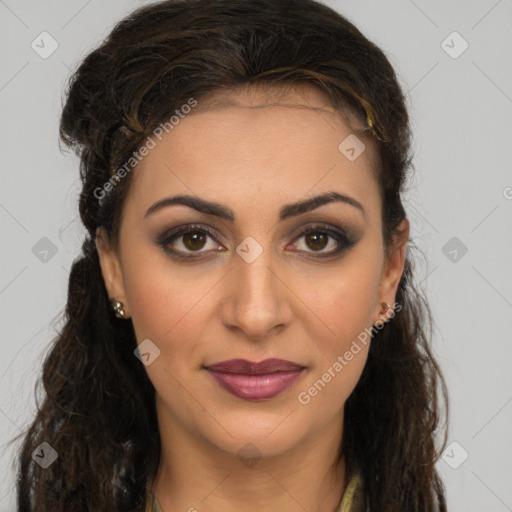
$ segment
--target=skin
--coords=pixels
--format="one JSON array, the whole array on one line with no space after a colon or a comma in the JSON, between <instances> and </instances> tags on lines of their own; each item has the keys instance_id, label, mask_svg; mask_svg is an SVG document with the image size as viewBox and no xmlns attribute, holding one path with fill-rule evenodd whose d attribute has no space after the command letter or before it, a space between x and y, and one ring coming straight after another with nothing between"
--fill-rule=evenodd
<instances>
[{"instance_id":1,"label":"skin","mask_svg":"<svg viewBox=\"0 0 512 512\"><path fill-rule=\"evenodd\" d=\"M373 168L379 161L372 140L359 135L367 147L355 161L349 161L337 147L353 131L345 118L333 109L323 92L305 83L293 89L246 88L212 95L209 102L200 102L137 166L123 212L118 246L111 245L100 228L96 242L108 295L123 303L127 318L131 318L138 342L148 338L160 349L160 355L145 369L155 388L157 413L162 443L162 459L153 487L163 511L335 511L346 485L344 456L336 467L343 431L344 404L358 382L367 358L369 343L357 355L305 406L298 401L298 394L308 390L348 349L363 330L386 318L380 302L393 304L404 264L410 224L405 219L400 226L401 234L388 254L383 246L380 195ZM253 401L240 399L223 390L202 366L234 358L258 361L275 356L308 367L292 387L272 399ZM209 225L220 238L185 244L187 237L179 236L171 244L175 249L204 256L196 260L177 260L157 245L165 233L189 222ZM231 208L236 217L234 222L198 212L184 205L167 206L144 219L145 211L159 199L179 194L195 195ZM348 195L362 203L365 213L347 203L333 202L280 222L277 216L281 206L332 191ZM319 243L298 234L301 228L324 222L341 229L346 225L357 244L332 257L320 258L339 246L333 237ZM264 251L253 263L247 263L235 250L250 235ZM237 453L251 442L259 457L252 467L244 463Z\"/></svg>"}]
</instances>

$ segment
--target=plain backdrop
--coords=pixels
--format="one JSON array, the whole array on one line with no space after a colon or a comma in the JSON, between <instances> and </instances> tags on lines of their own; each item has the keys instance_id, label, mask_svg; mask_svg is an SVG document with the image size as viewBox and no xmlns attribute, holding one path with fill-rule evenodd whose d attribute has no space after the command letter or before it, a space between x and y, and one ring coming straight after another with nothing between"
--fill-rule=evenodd
<instances>
[{"instance_id":1,"label":"plain backdrop","mask_svg":"<svg viewBox=\"0 0 512 512\"><path fill-rule=\"evenodd\" d=\"M448 490L450 512L512 512L512 225L512 0L332 0L326 3L345 15L386 52L407 94L414 135L415 173L406 193L406 210L412 225L411 237L427 258L418 268L417 280L428 295L435 319L433 347L446 376L450 394L449 448L437 465ZM1 119L0 126L1 162L0 219L2 238L0 277L1 329L0 351L0 512L15 511L13 460L15 446L5 444L28 424L35 410L34 384L40 373L43 355L53 336L66 300L68 274L72 261L78 255L85 232L77 217L77 196L80 184L77 158L59 153L58 126L64 85L71 71L108 33L115 22L141 3L134 0L0 0L0 93Z\"/></svg>"}]
</instances>

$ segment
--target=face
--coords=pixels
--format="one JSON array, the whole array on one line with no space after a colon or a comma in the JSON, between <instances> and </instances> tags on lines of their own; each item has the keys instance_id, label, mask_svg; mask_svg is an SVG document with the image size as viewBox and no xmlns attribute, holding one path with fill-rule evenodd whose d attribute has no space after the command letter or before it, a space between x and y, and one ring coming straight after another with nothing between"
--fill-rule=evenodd
<instances>
[{"instance_id":1,"label":"face","mask_svg":"<svg viewBox=\"0 0 512 512\"><path fill-rule=\"evenodd\" d=\"M370 340L362 344L360 334L383 318L381 301L393 304L404 261L408 226L403 223L404 237L386 259L382 236L380 195L373 167L379 164L372 141L364 138L365 150L355 159L349 159L338 147L353 132L342 116L334 112L322 92L305 85L276 101L263 93L242 91L218 94L215 109L200 104L174 126L134 169L130 191L124 206L117 251L102 240L97 242L104 279L110 297L121 301L133 323L138 344L148 339L151 364L144 367L155 388L160 427L195 439L234 455L249 441L265 456L278 455L342 422L344 404L358 382L367 358ZM303 370L275 373L273 377L226 377L205 368L233 358L256 362L275 358L294 363ZM167 200L178 196L190 196L188 205Z\"/></svg>"}]
</instances>

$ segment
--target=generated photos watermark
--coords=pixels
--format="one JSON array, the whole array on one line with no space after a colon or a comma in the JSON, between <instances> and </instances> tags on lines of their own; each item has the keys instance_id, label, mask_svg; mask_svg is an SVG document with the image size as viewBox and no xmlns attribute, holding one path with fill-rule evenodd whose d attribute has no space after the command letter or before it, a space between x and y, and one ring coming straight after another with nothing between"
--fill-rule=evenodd
<instances>
[{"instance_id":1,"label":"generated photos watermark","mask_svg":"<svg viewBox=\"0 0 512 512\"><path fill-rule=\"evenodd\" d=\"M317 396L320 391L324 389L329 382L347 366L362 349L360 343L366 347L372 335L377 333L385 326L387 322L394 317L397 312L401 311L402 305L396 302L393 307L393 311L385 322L378 322L370 328L365 328L362 332L358 334L357 339L353 340L349 349L342 355L338 356L337 360L324 372L320 378L316 380L314 384L305 391L298 393L298 401L303 405L309 404L314 397Z\"/></svg>"},{"instance_id":2,"label":"generated photos watermark","mask_svg":"<svg viewBox=\"0 0 512 512\"><path fill-rule=\"evenodd\" d=\"M192 97L178 109L176 109L174 114L165 123L161 123L153 130L152 135L147 137L144 143L138 150L133 152L131 157L119 168L115 172L109 180L104 183L102 187L95 187L93 194L100 202L105 198L108 193L112 192L122 179L128 175L132 170L144 157L148 155L150 150L155 148L157 145L155 138L161 141L164 133L169 133L179 124L180 120L185 118L198 103L197 100Z\"/></svg>"}]
</instances>

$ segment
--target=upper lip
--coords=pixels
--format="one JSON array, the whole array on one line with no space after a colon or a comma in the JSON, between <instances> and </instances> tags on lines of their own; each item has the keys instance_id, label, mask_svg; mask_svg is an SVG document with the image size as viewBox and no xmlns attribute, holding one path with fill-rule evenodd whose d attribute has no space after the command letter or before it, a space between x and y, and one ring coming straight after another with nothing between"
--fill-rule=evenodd
<instances>
[{"instance_id":1,"label":"upper lip","mask_svg":"<svg viewBox=\"0 0 512 512\"><path fill-rule=\"evenodd\" d=\"M235 359L223 361L212 365L206 366L208 370L227 373L232 373L250 375L260 375L286 371L301 370L305 367L294 362L273 358L261 361L260 363L248 361L243 359Z\"/></svg>"}]
</instances>

